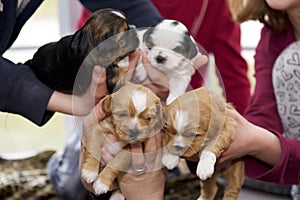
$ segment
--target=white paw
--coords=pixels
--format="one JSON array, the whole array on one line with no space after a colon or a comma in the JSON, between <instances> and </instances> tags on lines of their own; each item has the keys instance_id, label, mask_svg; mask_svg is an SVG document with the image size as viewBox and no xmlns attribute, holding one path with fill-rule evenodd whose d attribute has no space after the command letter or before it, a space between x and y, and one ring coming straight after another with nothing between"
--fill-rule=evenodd
<instances>
[{"instance_id":1,"label":"white paw","mask_svg":"<svg viewBox=\"0 0 300 200\"><path fill-rule=\"evenodd\" d=\"M197 169L197 173L196 171L198 177L202 180L206 180L207 178L211 177L214 172L214 168L216 161L216 157L213 153L204 150L201 154L199 163L198 164Z\"/></svg>"},{"instance_id":2,"label":"white paw","mask_svg":"<svg viewBox=\"0 0 300 200\"><path fill-rule=\"evenodd\" d=\"M88 183L90 183L94 182L97 178L98 174L97 172L84 169L81 170L81 175L84 180Z\"/></svg>"},{"instance_id":3,"label":"white paw","mask_svg":"<svg viewBox=\"0 0 300 200\"><path fill-rule=\"evenodd\" d=\"M114 192L111 196L109 200L125 200L125 198L122 194L122 193L119 192L121 191L118 191Z\"/></svg>"},{"instance_id":4,"label":"white paw","mask_svg":"<svg viewBox=\"0 0 300 200\"><path fill-rule=\"evenodd\" d=\"M171 170L178 166L179 162L179 156L174 155L170 154L166 154L168 155L163 155L162 159L162 163L167 169Z\"/></svg>"},{"instance_id":5,"label":"white paw","mask_svg":"<svg viewBox=\"0 0 300 200\"><path fill-rule=\"evenodd\" d=\"M110 188L109 187L109 186L103 183L99 180L98 180L94 182L93 187L94 190L96 195L104 194L104 193L108 192Z\"/></svg>"},{"instance_id":6,"label":"white paw","mask_svg":"<svg viewBox=\"0 0 300 200\"><path fill-rule=\"evenodd\" d=\"M147 78L147 72L145 68L141 65L138 65L135 70L134 78L141 83L142 82Z\"/></svg>"}]
</instances>

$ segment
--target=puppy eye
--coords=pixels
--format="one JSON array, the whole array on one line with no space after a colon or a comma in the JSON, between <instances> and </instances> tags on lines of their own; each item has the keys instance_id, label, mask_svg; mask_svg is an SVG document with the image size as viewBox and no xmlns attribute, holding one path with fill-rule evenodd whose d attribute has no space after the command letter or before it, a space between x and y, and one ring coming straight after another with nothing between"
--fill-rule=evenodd
<instances>
[{"instance_id":1,"label":"puppy eye","mask_svg":"<svg viewBox=\"0 0 300 200\"><path fill-rule=\"evenodd\" d=\"M177 53L182 54L184 53L184 48L182 46L178 46L174 48L173 51Z\"/></svg>"},{"instance_id":2,"label":"puppy eye","mask_svg":"<svg viewBox=\"0 0 300 200\"><path fill-rule=\"evenodd\" d=\"M127 114L124 112L116 112L118 113L114 113L112 114L119 118L123 118L127 117Z\"/></svg>"},{"instance_id":3,"label":"puppy eye","mask_svg":"<svg viewBox=\"0 0 300 200\"><path fill-rule=\"evenodd\" d=\"M195 138L196 137L196 133L192 132L189 132L185 134L187 136L185 137Z\"/></svg>"},{"instance_id":4,"label":"puppy eye","mask_svg":"<svg viewBox=\"0 0 300 200\"><path fill-rule=\"evenodd\" d=\"M124 113L119 113L118 116L120 118L125 118L127 115Z\"/></svg>"}]
</instances>

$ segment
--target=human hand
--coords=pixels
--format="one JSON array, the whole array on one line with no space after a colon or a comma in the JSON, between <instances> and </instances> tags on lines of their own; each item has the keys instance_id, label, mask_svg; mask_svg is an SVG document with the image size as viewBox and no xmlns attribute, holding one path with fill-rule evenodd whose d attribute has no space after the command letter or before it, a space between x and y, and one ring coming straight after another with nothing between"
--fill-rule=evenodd
<instances>
[{"instance_id":1,"label":"human hand","mask_svg":"<svg viewBox=\"0 0 300 200\"><path fill-rule=\"evenodd\" d=\"M235 159L240 158L247 155L252 156L256 158L265 162L270 165L275 165L278 161L280 156L281 150L281 146L278 138L276 135L269 131L253 124L245 119L242 115L239 114L236 110L226 109L230 116L237 122L237 126L235 135L233 141L228 149L222 153L218 160L218 163L228 162Z\"/></svg>"},{"instance_id":2,"label":"human hand","mask_svg":"<svg viewBox=\"0 0 300 200\"><path fill-rule=\"evenodd\" d=\"M140 199L145 196L150 198L157 199L163 199L164 183L166 175L166 169L163 168L161 164L161 134L156 134L148 139L142 144L139 143L133 144L131 146L132 167L127 171L121 172L121 175L119 177L119 182L121 190L124 194L127 199ZM113 150L113 151L117 152L123 149L120 146L118 149L118 145L113 145L119 142L117 138L111 134L108 136L106 144L101 148L101 162L99 170L100 171L104 168L106 164L110 162L114 157L112 153L112 147L117 148ZM84 131L83 136L94 124L103 119L105 115L102 111L100 102L95 107L89 115L83 119L83 127ZM94 193L93 185L87 183L82 178L82 181L86 189ZM83 152L88 149L84 149L84 141L81 147L81 161L83 158ZM136 190L132 188L136 188L139 187L142 192L138 195L136 194ZM144 168L146 170L144 174L143 172Z\"/></svg>"},{"instance_id":3,"label":"human hand","mask_svg":"<svg viewBox=\"0 0 300 200\"><path fill-rule=\"evenodd\" d=\"M141 82L135 82L138 84L143 85L147 87L153 91L159 97L164 100L167 98L169 92L168 85L168 79L166 75L152 67L148 60L147 56L147 52L143 51L142 53L138 48L131 56L131 59L129 65L129 69L127 75L128 80L131 80L135 72L135 68L139 61L141 55L142 57L142 62L144 67L147 72L147 78Z\"/></svg>"},{"instance_id":4,"label":"human hand","mask_svg":"<svg viewBox=\"0 0 300 200\"><path fill-rule=\"evenodd\" d=\"M74 96L73 99L73 110L80 115L85 115L89 114L91 110L99 101L99 100L107 94L106 77L106 71L104 67L98 66L97 65L93 68L92 79L91 84L90 84L85 93L81 96Z\"/></svg>"},{"instance_id":5,"label":"human hand","mask_svg":"<svg viewBox=\"0 0 300 200\"><path fill-rule=\"evenodd\" d=\"M95 66L92 75L92 80L90 85L85 93L81 96L71 95L56 91L51 96L47 106L47 110L57 112L74 115L83 116L87 115L99 100L107 93L105 68L99 66Z\"/></svg>"},{"instance_id":6,"label":"human hand","mask_svg":"<svg viewBox=\"0 0 300 200\"><path fill-rule=\"evenodd\" d=\"M161 134L159 133L150 138L145 141L143 145L139 143L131 146L132 156L132 171L128 172L122 172L118 179L120 188L122 193L126 199L134 200L147 199L163 199L165 181L166 179L167 169L163 167L161 161L162 157L161 140ZM145 173L141 170L138 169L145 169ZM136 168L137 172L134 172Z\"/></svg>"}]
</instances>

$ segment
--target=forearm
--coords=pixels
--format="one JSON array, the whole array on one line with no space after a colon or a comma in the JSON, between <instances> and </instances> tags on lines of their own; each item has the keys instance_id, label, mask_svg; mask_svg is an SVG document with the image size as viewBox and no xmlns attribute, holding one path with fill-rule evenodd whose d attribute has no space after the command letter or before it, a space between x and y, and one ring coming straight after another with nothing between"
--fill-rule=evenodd
<instances>
[{"instance_id":1,"label":"forearm","mask_svg":"<svg viewBox=\"0 0 300 200\"><path fill-rule=\"evenodd\" d=\"M92 101L85 100L83 97L67 94L62 93L60 92L54 91L49 101L47 106L47 110L55 112L60 112L66 114L82 116L87 115L92 107L91 103Z\"/></svg>"},{"instance_id":2,"label":"forearm","mask_svg":"<svg viewBox=\"0 0 300 200\"><path fill-rule=\"evenodd\" d=\"M253 143L250 142L250 150L249 155L250 155L272 166L273 166L279 161L281 153L281 147L279 139L276 135L271 132L267 130L254 125L250 125L254 127L253 128L252 135L248 136L253 139Z\"/></svg>"}]
</instances>

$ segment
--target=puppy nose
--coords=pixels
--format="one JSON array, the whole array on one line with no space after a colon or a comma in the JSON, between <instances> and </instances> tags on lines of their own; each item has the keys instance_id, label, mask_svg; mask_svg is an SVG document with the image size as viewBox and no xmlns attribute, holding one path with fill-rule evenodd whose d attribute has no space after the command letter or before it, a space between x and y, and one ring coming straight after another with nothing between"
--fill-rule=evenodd
<instances>
[{"instance_id":1,"label":"puppy nose","mask_svg":"<svg viewBox=\"0 0 300 200\"><path fill-rule=\"evenodd\" d=\"M135 129L130 129L129 132L129 136L135 138L138 136L139 132L137 128L133 128Z\"/></svg>"},{"instance_id":2,"label":"puppy nose","mask_svg":"<svg viewBox=\"0 0 300 200\"><path fill-rule=\"evenodd\" d=\"M177 145L174 145L175 150L178 151L182 151L186 148L185 147Z\"/></svg>"},{"instance_id":3,"label":"puppy nose","mask_svg":"<svg viewBox=\"0 0 300 200\"><path fill-rule=\"evenodd\" d=\"M156 58L157 63L163 64L166 60L166 58L160 55L159 54Z\"/></svg>"}]
</instances>

